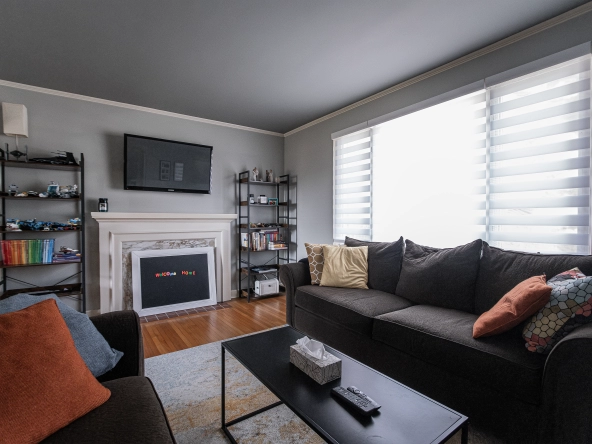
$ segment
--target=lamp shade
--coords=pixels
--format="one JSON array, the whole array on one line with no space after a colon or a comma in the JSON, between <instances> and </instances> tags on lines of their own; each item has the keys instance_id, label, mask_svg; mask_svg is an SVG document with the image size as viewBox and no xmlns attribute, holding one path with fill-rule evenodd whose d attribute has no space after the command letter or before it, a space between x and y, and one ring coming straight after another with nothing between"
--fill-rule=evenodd
<instances>
[{"instance_id":1,"label":"lamp shade","mask_svg":"<svg viewBox=\"0 0 592 444\"><path fill-rule=\"evenodd\" d=\"M28 116L27 109L24 105L8 103L2 102L3 124L4 134L8 136L15 136L28 137Z\"/></svg>"}]
</instances>

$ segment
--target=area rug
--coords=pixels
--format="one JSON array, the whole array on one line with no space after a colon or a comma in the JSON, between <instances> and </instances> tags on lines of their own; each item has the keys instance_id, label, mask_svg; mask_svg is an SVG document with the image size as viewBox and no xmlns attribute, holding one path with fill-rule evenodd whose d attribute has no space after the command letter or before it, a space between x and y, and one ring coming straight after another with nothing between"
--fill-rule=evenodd
<instances>
[{"instance_id":1,"label":"area rug","mask_svg":"<svg viewBox=\"0 0 592 444\"><path fill-rule=\"evenodd\" d=\"M220 428L221 420L221 409L220 392L221 384L220 341L196 347L147 359L145 363L145 374L152 380L162 402L176 439L179 444L200 443L229 443ZM233 435L239 443L272 443L277 444L292 443L314 444L325 442L285 406L281 405L231 427ZM263 407L277 401L276 397L272 394L247 370L231 356L226 353L226 413L227 421ZM473 429L470 435L470 443L487 443L492 442L483 438ZM460 432L449 441L452 444L460 444Z\"/></svg>"}]
</instances>

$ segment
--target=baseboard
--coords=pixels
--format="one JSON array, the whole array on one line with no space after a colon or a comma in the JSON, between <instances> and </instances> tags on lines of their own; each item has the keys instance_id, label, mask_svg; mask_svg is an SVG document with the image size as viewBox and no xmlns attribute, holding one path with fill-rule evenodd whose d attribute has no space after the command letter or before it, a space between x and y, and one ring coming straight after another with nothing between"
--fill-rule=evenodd
<instances>
[{"instance_id":1,"label":"baseboard","mask_svg":"<svg viewBox=\"0 0 592 444\"><path fill-rule=\"evenodd\" d=\"M231 290L231 299L235 299L239 297L237 290Z\"/></svg>"}]
</instances>

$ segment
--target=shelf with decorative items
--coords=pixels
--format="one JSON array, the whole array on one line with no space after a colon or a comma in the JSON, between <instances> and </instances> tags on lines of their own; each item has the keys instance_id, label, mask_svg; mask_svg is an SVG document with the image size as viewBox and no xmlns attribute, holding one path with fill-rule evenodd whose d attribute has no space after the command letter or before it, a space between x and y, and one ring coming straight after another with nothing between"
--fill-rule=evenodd
<instances>
[{"instance_id":1,"label":"shelf with decorative items","mask_svg":"<svg viewBox=\"0 0 592 444\"><path fill-rule=\"evenodd\" d=\"M237 291L239 297L246 297L248 302L255 298L280 295L281 289L278 279L280 265L293 261L290 254L295 252L296 218L290 215L296 209L291 199L290 189L295 186L288 175L279 176L274 180L268 176L266 181L254 180L252 171L243 171L237 176L238 198L237 250L238 258Z\"/></svg>"},{"instance_id":2,"label":"shelf with decorative items","mask_svg":"<svg viewBox=\"0 0 592 444\"><path fill-rule=\"evenodd\" d=\"M86 312L85 281L85 258L84 254L85 236L84 226L85 216L84 185L84 155L80 153L80 158L77 162L71 153L58 153L56 157L31 159L26 155L24 160L7 160L8 156L0 160L1 183L0 248L3 258L0 262L2 290L0 300L20 292L40 295L52 293L69 298L81 312ZM28 174L21 169L55 171L60 178L65 174L64 181L73 185L60 185L54 182L57 178L48 175L43 189L39 190L40 173ZM30 266L37 270L41 267L52 265L69 265L76 268L66 268L56 276L53 271L44 273L44 282L38 285L31 281L39 280L39 271L24 271ZM16 276L8 273L13 269L23 269ZM75 242L74 247L63 246L64 242ZM57 236L61 239L59 244L51 236ZM18 219L24 214L28 214L29 218ZM62 204L69 201L74 208ZM32 206L24 202L36 202ZM51 203L62 202L54 207ZM51 219L65 219L57 222ZM26 186L21 185L23 181L27 182ZM54 280L52 285L47 284Z\"/></svg>"}]
</instances>

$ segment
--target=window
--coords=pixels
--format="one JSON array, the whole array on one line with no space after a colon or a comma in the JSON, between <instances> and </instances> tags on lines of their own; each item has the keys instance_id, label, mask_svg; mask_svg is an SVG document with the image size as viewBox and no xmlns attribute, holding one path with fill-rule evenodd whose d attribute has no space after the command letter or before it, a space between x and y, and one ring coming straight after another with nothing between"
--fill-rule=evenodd
<instances>
[{"instance_id":1,"label":"window","mask_svg":"<svg viewBox=\"0 0 592 444\"><path fill-rule=\"evenodd\" d=\"M450 247L481 238L497 247L532 252L590 254L590 56L585 56L505 82L477 89L472 92L336 139L334 145L334 242L343 242L346 236L375 241L395 241L401 235L423 244L438 247Z\"/></svg>"}]
</instances>

